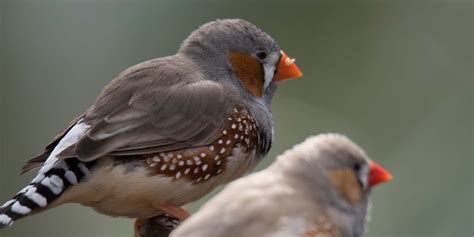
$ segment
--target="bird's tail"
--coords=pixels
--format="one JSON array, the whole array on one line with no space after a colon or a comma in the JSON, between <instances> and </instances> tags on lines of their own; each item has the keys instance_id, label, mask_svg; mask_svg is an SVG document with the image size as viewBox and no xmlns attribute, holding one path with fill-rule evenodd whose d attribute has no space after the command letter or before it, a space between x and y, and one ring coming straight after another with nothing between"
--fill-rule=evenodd
<instances>
[{"instance_id":1,"label":"bird's tail","mask_svg":"<svg viewBox=\"0 0 474 237\"><path fill-rule=\"evenodd\" d=\"M35 178L28 185L15 195L15 196L0 207L0 229L4 228L13 224L13 222L21 218L41 211L45 209L71 186L76 184L89 174L89 165L81 162L73 157L69 159L61 160L57 160L53 163L48 164L46 163Z\"/></svg>"}]
</instances>

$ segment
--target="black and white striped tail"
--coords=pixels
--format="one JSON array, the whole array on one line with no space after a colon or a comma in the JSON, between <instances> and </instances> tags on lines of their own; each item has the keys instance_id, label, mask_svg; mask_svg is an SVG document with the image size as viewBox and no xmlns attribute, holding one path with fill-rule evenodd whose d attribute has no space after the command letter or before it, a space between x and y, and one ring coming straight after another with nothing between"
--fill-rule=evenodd
<instances>
[{"instance_id":1,"label":"black and white striped tail","mask_svg":"<svg viewBox=\"0 0 474 237\"><path fill-rule=\"evenodd\" d=\"M0 229L10 225L15 221L21 218L39 211L55 200L69 187L76 184L89 174L89 169L92 164L83 163L73 157L69 159L61 160L57 160L54 165L45 170L41 170L37 177L28 185L15 195L12 199L8 201L0 207Z\"/></svg>"}]
</instances>

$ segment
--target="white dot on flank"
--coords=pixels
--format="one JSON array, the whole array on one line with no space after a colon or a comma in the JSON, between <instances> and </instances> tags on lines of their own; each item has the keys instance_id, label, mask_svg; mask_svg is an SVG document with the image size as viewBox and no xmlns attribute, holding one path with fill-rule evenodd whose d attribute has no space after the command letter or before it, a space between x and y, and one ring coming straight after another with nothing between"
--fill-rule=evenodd
<instances>
[{"instance_id":1,"label":"white dot on flank","mask_svg":"<svg viewBox=\"0 0 474 237\"><path fill-rule=\"evenodd\" d=\"M212 144L209 148L210 151L214 151L215 148Z\"/></svg>"},{"instance_id":2,"label":"white dot on flank","mask_svg":"<svg viewBox=\"0 0 474 237\"><path fill-rule=\"evenodd\" d=\"M219 139L218 142L218 144L223 144L223 140L221 139Z\"/></svg>"},{"instance_id":3,"label":"white dot on flank","mask_svg":"<svg viewBox=\"0 0 474 237\"><path fill-rule=\"evenodd\" d=\"M190 168L186 168L186 171L185 169L184 174L188 174L189 173L191 169Z\"/></svg>"},{"instance_id":4,"label":"white dot on flank","mask_svg":"<svg viewBox=\"0 0 474 237\"><path fill-rule=\"evenodd\" d=\"M181 172L177 171L179 172L177 172L175 177L177 178L175 179L179 179L181 176Z\"/></svg>"},{"instance_id":5,"label":"white dot on flank","mask_svg":"<svg viewBox=\"0 0 474 237\"><path fill-rule=\"evenodd\" d=\"M210 174L206 174L204 178L206 180L210 178Z\"/></svg>"},{"instance_id":6,"label":"white dot on flank","mask_svg":"<svg viewBox=\"0 0 474 237\"><path fill-rule=\"evenodd\" d=\"M181 153L180 155L179 153L177 156L178 159L181 159L182 157Z\"/></svg>"},{"instance_id":7,"label":"white dot on flank","mask_svg":"<svg viewBox=\"0 0 474 237\"><path fill-rule=\"evenodd\" d=\"M150 167L154 167L158 164L156 163L150 163L149 167L150 165Z\"/></svg>"},{"instance_id":8,"label":"white dot on flank","mask_svg":"<svg viewBox=\"0 0 474 237\"><path fill-rule=\"evenodd\" d=\"M233 123L231 126L232 129L236 129L237 125Z\"/></svg>"},{"instance_id":9,"label":"white dot on flank","mask_svg":"<svg viewBox=\"0 0 474 237\"><path fill-rule=\"evenodd\" d=\"M216 163L216 165L220 165L221 163L221 161L219 159Z\"/></svg>"},{"instance_id":10,"label":"white dot on flank","mask_svg":"<svg viewBox=\"0 0 474 237\"><path fill-rule=\"evenodd\" d=\"M197 166L194 170L194 174L197 174L199 172L199 168Z\"/></svg>"},{"instance_id":11,"label":"white dot on flank","mask_svg":"<svg viewBox=\"0 0 474 237\"><path fill-rule=\"evenodd\" d=\"M235 134L234 137L234 139L238 139L239 135L240 134Z\"/></svg>"},{"instance_id":12,"label":"white dot on flank","mask_svg":"<svg viewBox=\"0 0 474 237\"><path fill-rule=\"evenodd\" d=\"M178 162L179 167L180 166L183 166L184 164L184 160L183 162L182 160Z\"/></svg>"},{"instance_id":13,"label":"white dot on flank","mask_svg":"<svg viewBox=\"0 0 474 237\"><path fill-rule=\"evenodd\" d=\"M226 149L224 148L223 147L220 151L221 155L222 154L224 153Z\"/></svg>"},{"instance_id":14,"label":"white dot on flank","mask_svg":"<svg viewBox=\"0 0 474 237\"><path fill-rule=\"evenodd\" d=\"M176 166L173 164L172 163L169 167L169 169L172 170L170 171L175 170Z\"/></svg>"},{"instance_id":15,"label":"white dot on flank","mask_svg":"<svg viewBox=\"0 0 474 237\"><path fill-rule=\"evenodd\" d=\"M190 159L186 161L187 165L193 165L193 161Z\"/></svg>"},{"instance_id":16,"label":"white dot on flank","mask_svg":"<svg viewBox=\"0 0 474 237\"><path fill-rule=\"evenodd\" d=\"M219 160L220 156L219 158L219 155L216 155L214 158L215 160Z\"/></svg>"},{"instance_id":17,"label":"white dot on flank","mask_svg":"<svg viewBox=\"0 0 474 237\"><path fill-rule=\"evenodd\" d=\"M202 158L206 157L206 154L205 153L201 153L200 155Z\"/></svg>"},{"instance_id":18,"label":"white dot on flank","mask_svg":"<svg viewBox=\"0 0 474 237\"><path fill-rule=\"evenodd\" d=\"M153 159L154 162L160 162L161 160L158 156L154 156Z\"/></svg>"},{"instance_id":19,"label":"white dot on flank","mask_svg":"<svg viewBox=\"0 0 474 237\"><path fill-rule=\"evenodd\" d=\"M222 169L218 169L217 171L217 175L218 174L222 172Z\"/></svg>"},{"instance_id":20,"label":"white dot on flank","mask_svg":"<svg viewBox=\"0 0 474 237\"><path fill-rule=\"evenodd\" d=\"M209 165L205 164L202 166L202 170L205 171L207 170L208 166Z\"/></svg>"},{"instance_id":21,"label":"white dot on flank","mask_svg":"<svg viewBox=\"0 0 474 237\"><path fill-rule=\"evenodd\" d=\"M224 129L222 133L225 135L227 134L227 131L225 130Z\"/></svg>"},{"instance_id":22,"label":"white dot on flank","mask_svg":"<svg viewBox=\"0 0 474 237\"><path fill-rule=\"evenodd\" d=\"M161 166L160 170L162 171L166 170L167 166L166 164L165 164Z\"/></svg>"},{"instance_id":23,"label":"white dot on flank","mask_svg":"<svg viewBox=\"0 0 474 237\"><path fill-rule=\"evenodd\" d=\"M227 140L226 143L226 145L229 145L231 142L231 140Z\"/></svg>"}]
</instances>

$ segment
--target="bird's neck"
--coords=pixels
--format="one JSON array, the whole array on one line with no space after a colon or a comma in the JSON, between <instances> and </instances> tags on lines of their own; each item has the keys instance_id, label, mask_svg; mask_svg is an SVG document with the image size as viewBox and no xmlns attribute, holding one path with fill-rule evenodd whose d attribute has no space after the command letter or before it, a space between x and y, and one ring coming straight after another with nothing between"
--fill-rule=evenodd
<instances>
[{"instance_id":1,"label":"bird's neck","mask_svg":"<svg viewBox=\"0 0 474 237\"><path fill-rule=\"evenodd\" d=\"M259 156L262 157L266 155L269 151L272 145L273 131L273 123L272 114L269 107L260 104L250 103L248 107L250 112L256 121L258 125L259 139L258 149L257 151Z\"/></svg>"}]
</instances>

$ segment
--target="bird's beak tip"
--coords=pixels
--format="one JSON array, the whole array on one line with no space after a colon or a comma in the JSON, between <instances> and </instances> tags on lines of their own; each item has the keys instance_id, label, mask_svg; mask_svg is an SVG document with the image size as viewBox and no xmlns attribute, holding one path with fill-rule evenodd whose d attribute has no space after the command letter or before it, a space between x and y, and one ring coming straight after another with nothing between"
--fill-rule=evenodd
<instances>
[{"instance_id":1,"label":"bird's beak tip","mask_svg":"<svg viewBox=\"0 0 474 237\"><path fill-rule=\"evenodd\" d=\"M389 172L383 168L383 167L372 161L370 161L369 166L370 166L369 179L368 177L369 182L369 186L372 187L381 183L389 181L393 179L393 175Z\"/></svg>"},{"instance_id":2,"label":"bird's beak tip","mask_svg":"<svg viewBox=\"0 0 474 237\"><path fill-rule=\"evenodd\" d=\"M281 51L281 57L279 62L277 66L277 72L274 78L275 81L281 81L296 78L303 76L303 74L299 68L295 63L295 59L293 59L287 56L285 52Z\"/></svg>"}]
</instances>

